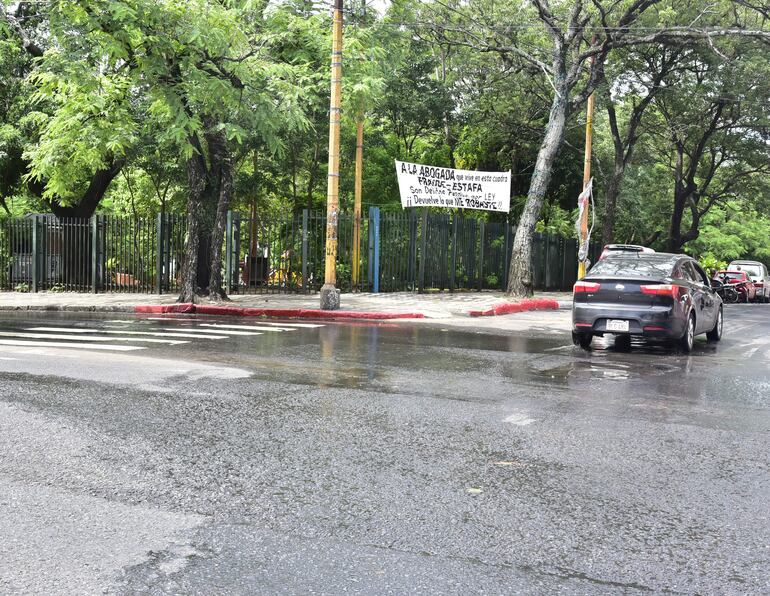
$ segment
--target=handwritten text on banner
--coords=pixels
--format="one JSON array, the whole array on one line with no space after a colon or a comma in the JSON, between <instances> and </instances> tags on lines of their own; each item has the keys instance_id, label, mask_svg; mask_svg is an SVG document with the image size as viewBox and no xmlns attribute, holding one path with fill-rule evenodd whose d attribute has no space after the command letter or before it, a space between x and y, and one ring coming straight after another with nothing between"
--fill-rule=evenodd
<instances>
[{"instance_id":1,"label":"handwritten text on banner","mask_svg":"<svg viewBox=\"0 0 770 596\"><path fill-rule=\"evenodd\" d=\"M510 205L510 188L511 172L488 172L454 169L416 164L395 160L402 207L428 207L465 208L504 212L508 213Z\"/></svg>"}]
</instances>

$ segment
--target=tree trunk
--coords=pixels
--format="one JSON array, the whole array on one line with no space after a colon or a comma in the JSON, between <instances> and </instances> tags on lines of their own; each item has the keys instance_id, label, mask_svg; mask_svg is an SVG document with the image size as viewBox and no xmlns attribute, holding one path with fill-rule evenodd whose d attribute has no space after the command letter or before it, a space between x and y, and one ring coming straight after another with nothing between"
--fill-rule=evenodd
<instances>
[{"instance_id":1,"label":"tree trunk","mask_svg":"<svg viewBox=\"0 0 770 596\"><path fill-rule=\"evenodd\" d=\"M181 290L178 301L184 303L193 303L197 301L199 287L198 282L198 264L201 228L201 218L207 182L206 171L202 156L194 154L187 162L187 173L189 192L187 208L187 239L181 271L182 275Z\"/></svg>"},{"instance_id":2,"label":"tree trunk","mask_svg":"<svg viewBox=\"0 0 770 596\"><path fill-rule=\"evenodd\" d=\"M532 249L535 228L541 212L546 192L550 182L554 161L563 143L568 106L566 85L557 85L558 92L554 96L545 135L540 147L523 212L519 221L512 249L507 291L508 295L519 297L532 297L534 280L532 265Z\"/></svg>"},{"instance_id":3,"label":"tree trunk","mask_svg":"<svg viewBox=\"0 0 770 596\"><path fill-rule=\"evenodd\" d=\"M667 252L676 253L680 252L683 243L681 228L682 221L687 202L689 191L681 182L677 181L675 187L674 207L671 218L667 243Z\"/></svg>"},{"instance_id":4,"label":"tree trunk","mask_svg":"<svg viewBox=\"0 0 770 596\"><path fill-rule=\"evenodd\" d=\"M616 154L613 174L606 188L603 221L603 228L602 241L604 245L612 243L614 234L614 228L616 217L617 199L619 195L621 186L625 171L625 161L623 157Z\"/></svg>"},{"instance_id":5,"label":"tree trunk","mask_svg":"<svg viewBox=\"0 0 770 596\"><path fill-rule=\"evenodd\" d=\"M230 206L233 188L233 173L232 156L228 153L222 156L221 171L221 178L219 184L219 193L216 216L211 236L211 250L209 284L209 298L213 300L228 299L223 287L222 266L223 262L222 253L222 248L224 237L228 210Z\"/></svg>"},{"instance_id":6,"label":"tree trunk","mask_svg":"<svg viewBox=\"0 0 770 596\"><path fill-rule=\"evenodd\" d=\"M605 245L611 243L614 233L614 227L616 215L617 198L619 194L627 162L626 149L618 126L616 112L609 93L607 93L607 109L614 150L614 163L613 174L607 186L605 197L602 240ZM636 110L634 110L629 127L629 144L633 143L631 135L635 126L633 120Z\"/></svg>"},{"instance_id":7,"label":"tree trunk","mask_svg":"<svg viewBox=\"0 0 770 596\"><path fill-rule=\"evenodd\" d=\"M681 143L677 143L677 151L674 175L674 204L669 228L669 232L667 242L667 249L669 252L676 253L680 250L682 244L681 233L681 225L686 204L688 191L683 181L684 171L684 148Z\"/></svg>"}]
</instances>

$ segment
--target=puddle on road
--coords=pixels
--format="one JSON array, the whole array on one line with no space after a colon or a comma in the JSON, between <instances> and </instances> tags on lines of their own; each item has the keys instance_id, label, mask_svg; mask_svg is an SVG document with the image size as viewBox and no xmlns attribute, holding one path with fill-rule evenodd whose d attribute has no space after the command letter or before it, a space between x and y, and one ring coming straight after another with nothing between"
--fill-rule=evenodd
<instances>
[{"instance_id":1,"label":"puddle on road","mask_svg":"<svg viewBox=\"0 0 770 596\"><path fill-rule=\"evenodd\" d=\"M503 369L503 375L509 379L521 381L533 380L545 383L560 383L565 384L571 380L589 381L594 380L627 380L665 375L677 371L681 371L683 367L667 364L646 362L633 366L629 364L608 361L603 362L580 360L565 357L559 362L554 362L555 358L548 358L546 363L536 359L523 366L512 365Z\"/></svg>"},{"instance_id":2,"label":"puddle on road","mask_svg":"<svg viewBox=\"0 0 770 596\"><path fill-rule=\"evenodd\" d=\"M612 339L596 338L590 352L585 352L569 344L556 347L545 348L539 353L530 354L523 363L511 363L503 367L502 373L506 378L522 382L535 382L539 384L567 384L571 381L587 382L600 380L615 381L624 381L661 376L677 372L689 372L692 368L692 358L672 351L668 346L652 344L633 344L630 350L616 348Z\"/></svg>"}]
</instances>

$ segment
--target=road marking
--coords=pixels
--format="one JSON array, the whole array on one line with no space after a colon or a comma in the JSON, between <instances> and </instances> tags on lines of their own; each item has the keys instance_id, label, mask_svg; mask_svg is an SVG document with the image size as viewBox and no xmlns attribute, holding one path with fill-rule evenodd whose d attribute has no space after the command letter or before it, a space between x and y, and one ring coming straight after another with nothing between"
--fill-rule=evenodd
<instances>
[{"instance_id":1,"label":"road marking","mask_svg":"<svg viewBox=\"0 0 770 596\"><path fill-rule=\"evenodd\" d=\"M188 338L197 339L202 337L206 339L227 339L228 335L210 335L202 336L192 333L158 331L160 332L140 331L134 331L121 329L116 331L114 327L107 326L106 328L94 328L96 329L85 328L41 327L27 328L27 331L47 331L73 333L91 333L95 332L99 333L123 335L145 335L159 337L167 337Z\"/></svg>"},{"instance_id":2,"label":"road marking","mask_svg":"<svg viewBox=\"0 0 770 596\"><path fill-rule=\"evenodd\" d=\"M100 344L81 344L62 342L32 341L10 340L0 339L0 345L26 347L48 347L74 349L96 350L115 351L133 351L146 349L145 347L139 346L108 345Z\"/></svg>"},{"instance_id":3,"label":"road marking","mask_svg":"<svg viewBox=\"0 0 770 596\"><path fill-rule=\"evenodd\" d=\"M730 327L729 330L731 334L735 334L737 333L739 334L742 330L743 331L751 328L755 326L752 324L745 324L747 325L743 325L736 327Z\"/></svg>"},{"instance_id":4,"label":"road marking","mask_svg":"<svg viewBox=\"0 0 770 596\"><path fill-rule=\"evenodd\" d=\"M282 323L262 322L259 323L266 325L273 326L287 327L306 328L320 328L326 326L322 324L298 323Z\"/></svg>"},{"instance_id":5,"label":"road marking","mask_svg":"<svg viewBox=\"0 0 770 596\"><path fill-rule=\"evenodd\" d=\"M548 348L543 350L544 352L561 351L568 350L572 350L574 346L570 344L571 345L560 346L552 348Z\"/></svg>"},{"instance_id":6,"label":"road marking","mask_svg":"<svg viewBox=\"0 0 770 596\"><path fill-rule=\"evenodd\" d=\"M209 327L228 330L230 329L241 330L266 331L274 332L295 331L296 329L285 327L254 326L246 325L230 325L224 324L202 323L200 327ZM227 331L222 331L226 333Z\"/></svg>"},{"instance_id":7,"label":"road marking","mask_svg":"<svg viewBox=\"0 0 770 596\"><path fill-rule=\"evenodd\" d=\"M504 419L504 422L520 426L526 426L536 421L530 418L526 414L518 413L510 415Z\"/></svg>"},{"instance_id":8,"label":"road marking","mask_svg":"<svg viewBox=\"0 0 770 596\"><path fill-rule=\"evenodd\" d=\"M326 326L322 324L300 323L296 323L270 322L259 320L260 325L283 327L310 328L318 328ZM178 318L156 317L146 317L139 320L146 320L187 323L199 321L201 319L189 318ZM236 325L232 325L232 327L242 327L247 328L247 326ZM126 321L106 321L109 322L128 322Z\"/></svg>"},{"instance_id":9,"label":"road marking","mask_svg":"<svg viewBox=\"0 0 770 596\"><path fill-rule=\"evenodd\" d=\"M156 343L174 345L189 343L185 341L149 338L125 337L118 337L99 335L90 335L88 336L82 335L47 333L11 332L0 331L0 336L5 337L9 337L39 339L62 339L74 341L133 341L151 343Z\"/></svg>"},{"instance_id":10,"label":"road marking","mask_svg":"<svg viewBox=\"0 0 770 596\"><path fill-rule=\"evenodd\" d=\"M201 329L197 327L184 327L184 333L198 334L202 337L209 336L212 334L217 334L229 336L231 335L244 336L253 336L262 335L262 332L242 331L238 331L222 329ZM164 328L149 328L154 331L164 331Z\"/></svg>"}]
</instances>

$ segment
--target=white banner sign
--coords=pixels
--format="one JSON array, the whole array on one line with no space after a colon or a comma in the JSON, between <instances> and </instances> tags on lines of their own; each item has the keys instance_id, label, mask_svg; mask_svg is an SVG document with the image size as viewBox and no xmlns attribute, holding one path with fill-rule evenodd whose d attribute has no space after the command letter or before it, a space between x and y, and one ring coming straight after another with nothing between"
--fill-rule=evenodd
<instances>
[{"instance_id":1,"label":"white banner sign","mask_svg":"<svg viewBox=\"0 0 770 596\"><path fill-rule=\"evenodd\" d=\"M510 205L510 188L511 172L488 172L454 169L416 164L395 160L402 207L429 207L464 208L503 212L508 213Z\"/></svg>"}]
</instances>

